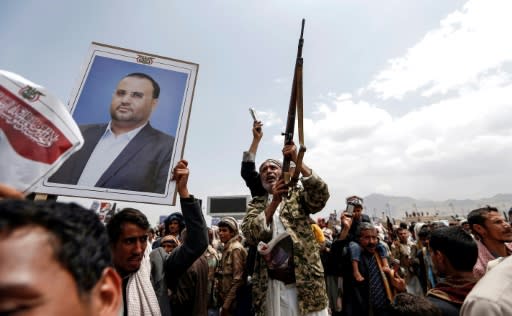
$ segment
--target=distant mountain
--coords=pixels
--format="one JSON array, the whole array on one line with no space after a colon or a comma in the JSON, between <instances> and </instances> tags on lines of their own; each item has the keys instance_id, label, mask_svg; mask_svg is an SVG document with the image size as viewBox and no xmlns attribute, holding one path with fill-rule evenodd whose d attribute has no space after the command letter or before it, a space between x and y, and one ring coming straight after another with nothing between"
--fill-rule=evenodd
<instances>
[{"instance_id":1,"label":"distant mountain","mask_svg":"<svg viewBox=\"0 0 512 316\"><path fill-rule=\"evenodd\" d=\"M409 214L413 212L418 212L432 215L436 214L443 215L457 215L460 217L466 217L471 210L487 205L496 207L501 211L507 212L512 206L512 194L498 194L492 197L474 200L468 199L459 200L455 199L451 199L442 201L424 200L420 200L409 197L397 196L391 196L379 194L371 194L364 197L365 211L370 216L382 217L383 215L395 218L401 218L405 217L405 211Z\"/></svg>"}]
</instances>

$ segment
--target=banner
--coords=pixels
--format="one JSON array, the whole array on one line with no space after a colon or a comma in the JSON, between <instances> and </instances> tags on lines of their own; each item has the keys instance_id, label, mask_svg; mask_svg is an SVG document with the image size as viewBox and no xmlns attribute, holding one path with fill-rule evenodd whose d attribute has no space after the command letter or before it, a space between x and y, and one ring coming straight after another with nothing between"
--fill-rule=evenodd
<instances>
[{"instance_id":1,"label":"banner","mask_svg":"<svg viewBox=\"0 0 512 316\"><path fill-rule=\"evenodd\" d=\"M71 154L80 149L83 143L83 139L78 127L63 103L53 96L44 88L16 74L0 69L0 182L26 193L32 192L36 184L48 175L53 173Z\"/></svg>"}]
</instances>

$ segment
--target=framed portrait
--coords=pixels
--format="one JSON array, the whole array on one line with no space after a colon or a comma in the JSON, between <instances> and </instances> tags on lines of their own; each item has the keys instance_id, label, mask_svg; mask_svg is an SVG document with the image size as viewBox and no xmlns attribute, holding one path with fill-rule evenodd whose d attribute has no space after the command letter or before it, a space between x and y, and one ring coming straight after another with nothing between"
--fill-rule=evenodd
<instances>
[{"instance_id":1,"label":"framed portrait","mask_svg":"<svg viewBox=\"0 0 512 316\"><path fill-rule=\"evenodd\" d=\"M68 105L70 112L77 123L85 140L83 147L76 153L63 163L57 171L40 183L36 192L42 193L100 199L174 205L176 200L175 183L171 180L173 167L182 158L183 154L199 65L194 63L93 42L91 47L79 81L71 96Z\"/></svg>"}]
</instances>

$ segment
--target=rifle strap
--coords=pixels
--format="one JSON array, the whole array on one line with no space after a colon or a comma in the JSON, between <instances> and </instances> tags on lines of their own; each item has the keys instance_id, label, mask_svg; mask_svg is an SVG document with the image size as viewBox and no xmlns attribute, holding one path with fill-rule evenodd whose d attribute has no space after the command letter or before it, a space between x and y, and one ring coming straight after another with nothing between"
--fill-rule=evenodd
<instances>
[{"instance_id":1,"label":"rifle strap","mask_svg":"<svg viewBox=\"0 0 512 316\"><path fill-rule=\"evenodd\" d=\"M395 293L394 289L390 283L391 283L388 278L388 276L383 270L383 264L382 259L378 253L374 253L374 256L379 267L381 274L382 279L386 294L390 302L393 302L394 300Z\"/></svg>"},{"instance_id":2,"label":"rifle strap","mask_svg":"<svg viewBox=\"0 0 512 316\"><path fill-rule=\"evenodd\" d=\"M302 163L304 155L306 148L304 145L303 113L303 66L302 59L297 68L296 77L296 104L297 116L298 130L299 146L299 150L297 159L296 166L292 179L295 183L298 179L301 171Z\"/></svg>"}]
</instances>

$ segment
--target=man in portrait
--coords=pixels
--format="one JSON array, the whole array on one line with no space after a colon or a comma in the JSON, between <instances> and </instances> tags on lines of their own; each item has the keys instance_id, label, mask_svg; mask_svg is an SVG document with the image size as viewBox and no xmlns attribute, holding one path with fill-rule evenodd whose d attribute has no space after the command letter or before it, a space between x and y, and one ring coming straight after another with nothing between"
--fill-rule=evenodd
<instances>
[{"instance_id":1,"label":"man in portrait","mask_svg":"<svg viewBox=\"0 0 512 316\"><path fill-rule=\"evenodd\" d=\"M150 118L158 103L160 88L157 82L147 74L141 73L132 73L122 78L113 94L110 109L111 120L107 123L85 125L79 126L85 141L82 148L68 159L64 163L56 173L49 178L49 182L135 191L158 193L164 193L170 169L170 162L175 138L152 127L150 123Z\"/></svg>"}]
</instances>

